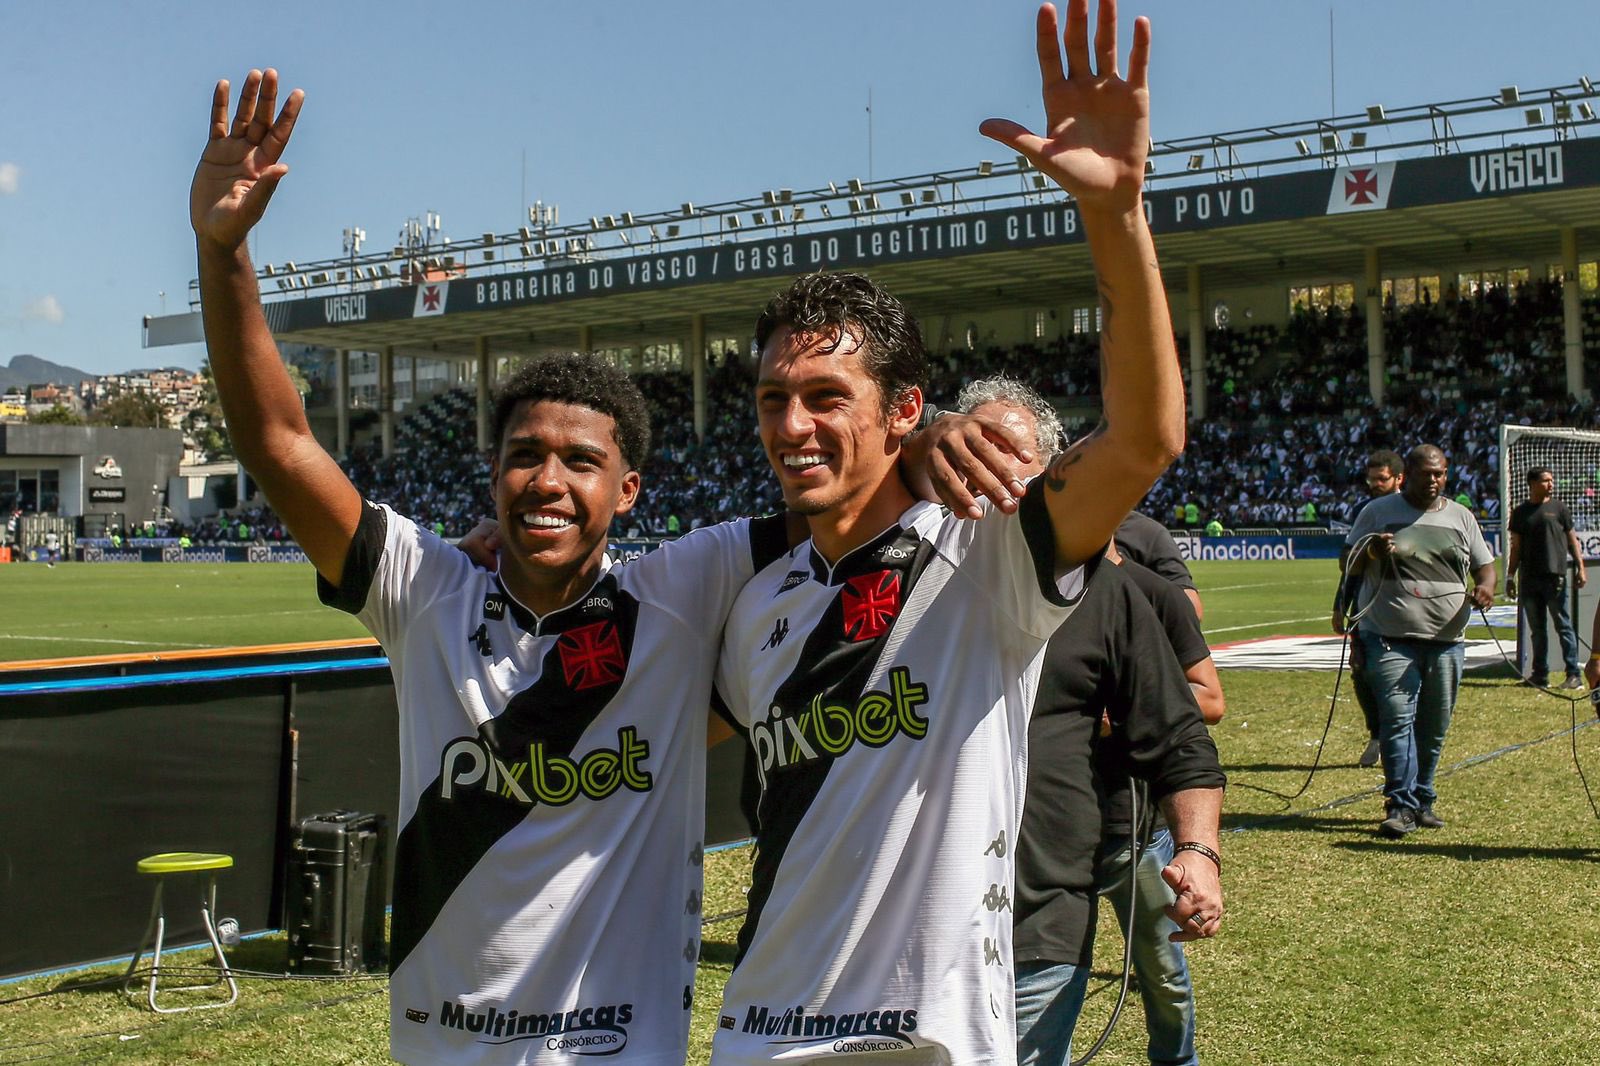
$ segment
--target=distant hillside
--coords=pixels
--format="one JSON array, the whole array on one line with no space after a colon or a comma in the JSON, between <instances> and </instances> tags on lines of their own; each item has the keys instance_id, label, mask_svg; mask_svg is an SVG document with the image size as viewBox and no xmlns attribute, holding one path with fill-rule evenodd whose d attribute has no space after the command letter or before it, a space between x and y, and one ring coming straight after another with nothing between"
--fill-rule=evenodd
<instances>
[{"instance_id":1,"label":"distant hillside","mask_svg":"<svg viewBox=\"0 0 1600 1066\"><path fill-rule=\"evenodd\" d=\"M0 365L0 390L7 387L52 383L76 386L82 379L99 377L77 368L51 362L29 354L20 354L12 357L9 366Z\"/></svg>"}]
</instances>

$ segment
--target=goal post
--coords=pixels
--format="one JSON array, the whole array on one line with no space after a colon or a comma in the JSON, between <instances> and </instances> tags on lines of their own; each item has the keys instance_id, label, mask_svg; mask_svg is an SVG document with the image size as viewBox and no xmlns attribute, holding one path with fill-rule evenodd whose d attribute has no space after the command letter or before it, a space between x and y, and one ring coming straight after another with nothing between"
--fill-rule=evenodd
<instances>
[{"instance_id":1,"label":"goal post","mask_svg":"<svg viewBox=\"0 0 1600 1066\"><path fill-rule=\"evenodd\" d=\"M1513 509L1528 499L1527 474L1533 468L1548 467L1555 478L1555 496L1568 507L1586 567L1600 563L1600 430L1502 424L1499 431L1499 483L1501 530L1501 572L1503 577L1511 546L1510 517ZM1591 624L1600 594L1600 571L1595 571L1587 587L1579 591L1574 581L1568 580L1568 600L1579 645L1579 663L1588 658ZM1526 676L1533 665L1529 627L1536 624L1546 628L1549 639L1546 675L1559 680L1564 670L1558 637L1547 618L1532 619L1519 611L1517 633L1517 659L1520 671Z\"/></svg>"}]
</instances>

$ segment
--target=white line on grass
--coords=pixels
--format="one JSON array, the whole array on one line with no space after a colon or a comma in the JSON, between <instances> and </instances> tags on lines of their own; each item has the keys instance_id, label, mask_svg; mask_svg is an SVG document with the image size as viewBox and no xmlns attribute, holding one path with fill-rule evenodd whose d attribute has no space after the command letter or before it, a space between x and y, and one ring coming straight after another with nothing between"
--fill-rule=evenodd
<instances>
[{"instance_id":1,"label":"white line on grass","mask_svg":"<svg viewBox=\"0 0 1600 1066\"><path fill-rule=\"evenodd\" d=\"M194 616L157 616L153 615L141 616L138 620L140 624L172 622L214 622L217 618L216 614ZM247 617L256 618L307 615L326 615L329 609L322 607L268 612L253 612ZM34 627L38 629L53 628L71 628L89 625L105 625L97 620L77 620L65 622L41 623Z\"/></svg>"},{"instance_id":2,"label":"white line on grass","mask_svg":"<svg viewBox=\"0 0 1600 1066\"><path fill-rule=\"evenodd\" d=\"M158 642L105 638L31 635L0 633L0 639L9 640L81 643L92 643L184 649L189 648L212 648L227 647L231 645L221 645L169 642Z\"/></svg>"},{"instance_id":3,"label":"white line on grass","mask_svg":"<svg viewBox=\"0 0 1600 1066\"><path fill-rule=\"evenodd\" d=\"M1205 630L1205 635L1209 636L1213 634L1268 627L1286 624L1315 621L1327 621L1328 614L1304 618L1297 618L1285 619L1235 626Z\"/></svg>"},{"instance_id":4,"label":"white line on grass","mask_svg":"<svg viewBox=\"0 0 1600 1066\"><path fill-rule=\"evenodd\" d=\"M1261 583L1241 584L1226 586L1209 586L1199 591L1205 594L1209 594L1216 592L1249 589L1264 587L1274 587L1280 584L1280 582L1274 582L1270 583Z\"/></svg>"}]
</instances>

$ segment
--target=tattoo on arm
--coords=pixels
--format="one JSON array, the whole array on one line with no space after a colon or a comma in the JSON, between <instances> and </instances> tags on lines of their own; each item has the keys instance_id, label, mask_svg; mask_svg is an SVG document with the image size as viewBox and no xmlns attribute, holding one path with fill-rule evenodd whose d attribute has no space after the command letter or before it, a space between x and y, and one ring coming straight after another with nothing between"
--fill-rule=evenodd
<instances>
[{"instance_id":1,"label":"tattoo on arm","mask_svg":"<svg viewBox=\"0 0 1600 1066\"><path fill-rule=\"evenodd\" d=\"M1060 492L1065 488L1067 481L1066 470L1082 460L1084 447L1097 438L1105 434L1108 429L1108 422L1103 419L1095 429L1057 458L1043 474L1044 483L1048 491Z\"/></svg>"}]
</instances>

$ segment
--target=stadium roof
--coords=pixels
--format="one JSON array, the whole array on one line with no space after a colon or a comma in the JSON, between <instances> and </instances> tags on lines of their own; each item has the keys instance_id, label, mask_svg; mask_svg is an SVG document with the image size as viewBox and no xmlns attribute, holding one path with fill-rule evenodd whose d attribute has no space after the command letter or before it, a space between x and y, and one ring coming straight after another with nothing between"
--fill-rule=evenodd
<instances>
[{"instance_id":1,"label":"stadium roof","mask_svg":"<svg viewBox=\"0 0 1600 1066\"><path fill-rule=\"evenodd\" d=\"M393 252L261 271L269 322L280 341L353 349L395 348L469 356L482 335L499 355L572 343L580 327L591 328L591 345L681 331L694 313L744 331L778 279L819 268L864 269L924 315L1054 305L1074 295L1093 296L1092 269L1073 202L1019 159L1016 163L802 192L780 190L714 208L590 220L589 226L541 227L444 246L397 247ZM1467 259L1537 262L1559 259L1558 229L1595 227L1600 219L1600 137L1577 135L1595 127L1588 87L1545 91L1557 123L1547 129L1504 128L1504 105L1529 103L1533 96L1468 101L1333 120L1162 143L1151 159L1185 167L1172 179L1154 172L1145 199L1170 289L1182 291L1188 265L1202 264L1207 289L1362 275L1366 248L1380 248L1384 273L1425 272ZM198 340L197 314L145 320L147 347ZM1365 124L1424 125L1427 134L1367 152ZM1503 125L1463 134L1460 127L1487 114ZM1269 157L1245 164L1240 155L1264 143ZM1527 122L1543 121L1543 108L1526 108Z\"/></svg>"}]
</instances>

